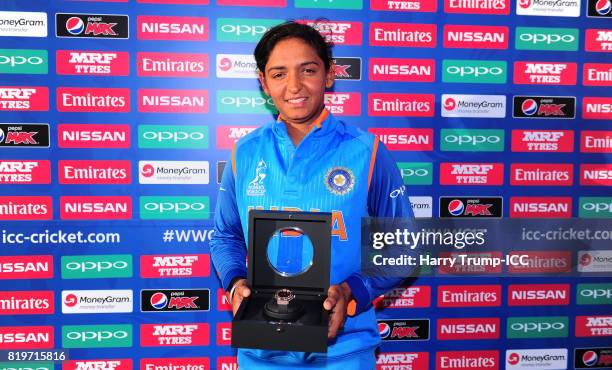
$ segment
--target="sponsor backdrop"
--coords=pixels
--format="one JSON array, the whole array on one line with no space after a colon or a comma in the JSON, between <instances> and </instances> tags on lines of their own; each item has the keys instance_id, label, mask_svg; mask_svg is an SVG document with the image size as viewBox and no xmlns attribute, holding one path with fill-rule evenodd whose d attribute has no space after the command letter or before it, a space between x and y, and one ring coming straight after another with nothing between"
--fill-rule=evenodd
<instances>
[{"instance_id":1,"label":"sponsor backdrop","mask_svg":"<svg viewBox=\"0 0 612 370\"><path fill-rule=\"evenodd\" d=\"M0 12L0 287L0 349L70 348L70 362L21 365L49 369L180 370L235 369L235 354L229 345L231 332L229 308L211 268L208 246L219 178L235 141L274 116L274 107L259 90L251 51L265 30L289 17L310 22L325 15L317 27L335 45L337 83L324 100L329 110L348 122L380 136L396 158L417 217L612 217L612 124L612 4L610 0L190 0L2 1ZM459 277L424 277L377 300L383 344L378 369L551 369L612 367L612 282L601 274L612 271L612 251L587 252L577 246L575 252L531 252L529 268L508 271L517 275L502 279L469 276L472 270ZM556 277L527 277L537 269Z\"/></svg>"}]
</instances>

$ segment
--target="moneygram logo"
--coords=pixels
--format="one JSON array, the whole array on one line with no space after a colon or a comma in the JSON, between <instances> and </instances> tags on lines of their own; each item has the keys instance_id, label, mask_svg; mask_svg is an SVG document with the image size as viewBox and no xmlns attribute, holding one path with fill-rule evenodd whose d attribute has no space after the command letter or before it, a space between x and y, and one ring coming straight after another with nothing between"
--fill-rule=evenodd
<instances>
[{"instance_id":1,"label":"moneygram logo","mask_svg":"<svg viewBox=\"0 0 612 370\"><path fill-rule=\"evenodd\" d=\"M513 96L513 118L528 118L535 119L539 118L562 119L573 119L575 116L576 97L551 96Z\"/></svg>"},{"instance_id":2,"label":"moneygram logo","mask_svg":"<svg viewBox=\"0 0 612 370\"><path fill-rule=\"evenodd\" d=\"M425 24L393 23L385 23L371 22L369 30L369 38L371 46L413 47L424 48L436 48L437 24Z\"/></svg>"},{"instance_id":3,"label":"moneygram logo","mask_svg":"<svg viewBox=\"0 0 612 370\"><path fill-rule=\"evenodd\" d=\"M209 184L209 161L138 161L139 171L139 184Z\"/></svg>"},{"instance_id":4,"label":"moneygram logo","mask_svg":"<svg viewBox=\"0 0 612 370\"><path fill-rule=\"evenodd\" d=\"M582 107L582 117L585 119L597 119L612 120L612 98L608 97L584 97Z\"/></svg>"},{"instance_id":5,"label":"moneygram logo","mask_svg":"<svg viewBox=\"0 0 612 370\"><path fill-rule=\"evenodd\" d=\"M429 151L433 151L433 129L395 128L369 128L368 132L372 133L378 136L379 140L384 143L389 150Z\"/></svg>"},{"instance_id":6,"label":"moneygram logo","mask_svg":"<svg viewBox=\"0 0 612 370\"><path fill-rule=\"evenodd\" d=\"M130 111L130 90L127 88L82 88L58 87L56 93L57 110L61 112L107 112L126 113Z\"/></svg>"},{"instance_id":7,"label":"moneygram logo","mask_svg":"<svg viewBox=\"0 0 612 370\"><path fill-rule=\"evenodd\" d=\"M510 170L510 182L512 186L571 186L573 183L573 164L555 164L533 163L512 163Z\"/></svg>"},{"instance_id":8,"label":"moneygram logo","mask_svg":"<svg viewBox=\"0 0 612 370\"><path fill-rule=\"evenodd\" d=\"M534 349L522 350L512 349L506 350L506 369L509 370L534 369L567 369L568 356L566 348L548 348L546 349Z\"/></svg>"},{"instance_id":9,"label":"moneygram logo","mask_svg":"<svg viewBox=\"0 0 612 370\"><path fill-rule=\"evenodd\" d=\"M305 23L318 30L320 34L324 36L326 42L330 42L336 45L362 45L362 23L360 22L336 21L316 20L307 20L305 21L298 21L298 23Z\"/></svg>"},{"instance_id":10,"label":"moneygram logo","mask_svg":"<svg viewBox=\"0 0 612 370\"><path fill-rule=\"evenodd\" d=\"M191 254L189 255L142 255L140 258L140 274L142 278L170 278L193 277L208 277L210 274L210 256L207 254Z\"/></svg>"},{"instance_id":11,"label":"moneygram logo","mask_svg":"<svg viewBox=\"0 0 612 370\"><path fill-rule=\"evenodd\" d=\"M209 135L207 126L195 126L183 125L179 126L167 125L138 125L138 147L142 149L208 149L209 143Z\"/></svg>"},{"instance_id":12,"label":"moneygram logo","mask_svg":"<svg viewBox=\"0 0 612 370\"><path fill-rule=\"evenodd\" d=\"M567 338L569 331L569 322L567 316L549 316L547 317L540 316L536 317L508 317L507 322L507 338L510 339L537 338Z\"/></svg>"},{"instance_id":13,"label":"moneygram logo","mask_svg":"<svg viewBox=\"0 0 612 370\"><path fill-rule=\"evenodd\" d=\"M142 15L137 17L138 29L137 38L140 40L158 40L181 41L208 41L208 18L204 17L157 16L148 16Z\"/></svg>"},{"instance_id":14,"label":"moneygram logo","mask_svg":"<svg viewBox=\"0 0 612 370\"><path fill-rule=\"evenodd\" d=\"M59 174L59 184L131 184L131 160L58 160Z\"/></svg>"},{"instance_id":15,"label":"moneygram logo","mask_svg":"<svg viewBox=\"0 0 612 370\"><path fill-rule=\"evenodd\" d=\"M216 78L257 78L258 74L257 65L253 55L249 54L216 54Z\"/></svg>"},{"instance_id":16,"label":"moneygram logo","mask_svg":"<svg viewBox=\"0 0 612 370\"><path fill-rule=\"evenodd\" d=\"M414 213L414 218L431 218L433 213L432 211L433 207L433 200L431 196L409 196L409 200ZM421 275L424 275L426 272L428 267L427 266L421 269Z\"/></svg>"},{"instance_id":17,"label":"moneygram logo","mask_svg":"<svg viewBox=\"0 0 612 370\"><path fill-rule=\"evenodd\" d=\"M231 149L236 142L241 138L245 136L257 128L257 126L217 126L216 141L216 147L220 149Z\"/></svg>"},{"instance_id":18,"label":"moneygram logo","mask_svg":"<svg viewBox=\"0 0 612 370\"><path fill-rule=\"evenodd\" d=\"M0 349L4 350L21 349L41 349L54 348L54 326L4 326L0 328Z\"/></svg>"},{"instance_id":19,"label":"moneygram logo","mask_svg":"<svg viewBox=\"0 0 612 370\"><path fill-rule=\"evenodd\" d=\"M471 152L475 151L498 152L504 151L504 130L486 129L441 129L440 148L441 151L467 151Z\"/></svg>"},{"instance_id":20,"label":"moneygram logo","mask_svg":"<svg viewBox=\"0 0 612 370\"><path fill-rule=\"evenodd\" d=\"M484 351L478 350L476 351L442 351L436 353L436 370L450 369L457 370L490 369L499 369L499 351Z\"/></svg>"},{"instance_id":21,"label":"moneygram logo","mask_svg":"<svg viewBox=\"0 0 612 370\"><path fill-rule=\"evenodd\" d=\"M208 311L210 308L210 293L209 289L177 289L167 290L145 289L140 292L141 312L154 312L197 311Z\"/></svg>"},{"instance_id":22,"label":"moneygram logo","mask_svg":"<svg viewBox=\"0 0 612 370\"><path fill-rule=\"evenodd\" d=\"M575 28L544 28L522 27L517 27L515 35L515 48L518 50L532 50L555 51L578 51L579 30Z\"/></svg>"},{"instance_id":23,"label":"moneygram logo","mask_svg":"<svg viewBox=\"0 0 612 370\"><path fill-rule=\"evenodd\" d=\"M612 18L612 2L609 0L587 0L587 17L593 17Z\"/></svg>"},{"instance_id":24,"label":"moneygram logo","mask_svg":"<svg viewBox=\"0 0 612 370\"><path fill-rule=\"evenodd\" d=\"M54 291L0 291L0 314L7 315L54 314Z\"/></svg>"},{"instance_id":25,"label":"moneygram logo","mask_svg":"<svg viewBox=\"0 0 612 370\"><path fill-rule=\"evenodd\" d=\"M590 251L578 251L578 259L579 263L577 267L578 272L608 272L612 271L612 250L592 250Z\"/></svg>"},{"instance_id":26,"label":"moneygram logo","mask_svg":"<svg viewBox=\"0 0 612 370\"><path fill-rule=\"evenodd\" d=\"M539 16L548 16L571 17L580 17L580 0L558 0L554 1L544 0L517 0L516 15Z\"/></svg>"},{"instance_id":27,"label":"moneygram logo","mask_svg":"<svg viewBox=\"0 0 612 370\"><path fill-rule=\"evenodd\" d=\"M608 52L612 51L612 30L608 29L587 29L585 35L585 50L591 52Z\"/></svg>"},{"instance_id":28,"label":"moneygram logo","mask_svg":"<svg viewBox=\"0 0 612 370\"><path fill-rule=\"evenodd\" d=\"M438 286L437 303L438 307L497 307L501 306L501 285L447 285L447 286Z\"/></svg>"},{"instance_id":29,"label":"moneygram logo","mask_svg":"<svg viewBox=\"0 0 612 370\"><path fill-rule=\"evenodd\" d=\"M53 255L28 255L26 256L0 256L0 280L25 279L46 279L53 278L54 273L53 268Z\"/></svg>"},{"instance_id":30,"label":"moneygram logo","mask_svg":"<svg viewBox=\"0 0 612 370\"><path fill-rule=\"evenodd\" d=\"M512 130L512 152L574 152L574 130Z\"/></svg>"},{"instance_id":31,"label":"moneygram logo","mask_svg":"<svg viewBox=\"0 0 612 370\"><path fill-rule=\"evenodd\" d=\"M182 358L144 358L140 360L140 370L158 370L175 368L188 369L192 368L195 369L207 370L211 369L210 364L210 359L207 357L192 357L186 358L180 357ZM230 367L224 367L218 366L217 369L225 369L229 370L238 369L236 364L236 368ZM220 5L220 0L216 3ZM133 369L131 367L125 370ZM218 357L219 360L222 357ZM78 370L82 369L74 369Z\"/></svg>"},{"instance_id":32,"label":"moneygram logo","mask_svg":"<svg viewBox=\"0 0 612 370\"><path fill-rule=\"evenodd\" d=\"M382 295L375 299L373 303L375 307L380 308L422 308L431 306L430 296L431 296L431 286L412 286L410 287L405 287L395 288L383 295Z\"/></svg>"},{"instance_id":33,"label":"moneygram logo","mask_svg":"<svg viewBox=\"0 0 612 370\"><path fill-rule=\"evenodd\" d=\"M460 318L456 319L446 318L441 318L437 320L437 340L455 340L478 339L499 339L500 329L500 318Z\"/></svg>"},{"instance_id":34,"label":"moneygram logo","mask_svg":"<svg viewBox=\"0 0 612 370\"><path fill-rule=\"evenodd\" d=\"M0 220L52 220L52 198L49 196L0 196Z\"/></svg>"},{"instance_id":35,"label":"moneygram logo","mask_svg":"<svg viewBox=\"0 0 612 370\"><path fill-rule=\"evenodd\" d=\"M133 294L132 290L114 290L62 290L62 313L65 314L122 313L129 313L133 311Z\"/></svg>"},{"instance_id":36,"label":"moneygram logo","mask_svg":"<svg viewBox=\"0 0 612 370\"><path fill-rule=\"evenodd\" d=\"M442 70L443 72L442 81L448 83L475 83L498 84L505 84L507 77L507 61L489 61L467 60L451 60L447 59L443 61Z\"/></svg>"},{"instance_id":37,"label":"moneygram logo","mask_svg":"<svg viewBox=\"0 0 612 370\"><path fill-rule=\"evenodd\" d=\"M414 320L402 319L398 320L378 320L378 327L380 336L383 341L412 341L429 340L430 336L429 330L430 324L430 319L418 319Z\"/></svg>"},{"instance_id":38,"label":"moneygram logo","mask_svg":"<svg viewBox=\"0 0 612 370\"><path fill-rule=\"evenodd\" d=\"M126 124L58 124L58 146L62 148L130 148L130 126Z\"/></svg>"},{"instance_id":39,"label":"moneygram logo","mask_svg":"<svg viewBox=\"0 0 612 370\"><path fill-rule=\"evenodd\" d=\"M553 305L568 305L569 303L570 288L569 284L511 284L508 288L508 306L530 306Z\"/></svg>"},{"instance_id":40,"label":"moneygram logo","mask_svg":"<svg viewBox=\"0 0 612 370\"><path fill-rule=\"evenodd\" d=\"M327 110L334 115L343 116L357 116L361 115L361 94L358 92L327 92L324 96L324 103Z\"/></svg>"},{"instance_id":41,"label":"moneygram logo","mask_svg":"<svg viewBox=\"0 0 612 370\"><path fill-rule=\"evenodd\" d=\"M56 50L56 70L58 74L65 75L86 75L109 76L129 76L129 52L124 52L78 51Z\"/></svg>"},{"instance_id":42,"label":"moneygram logo","mask_svg":"<svg viewBox=\"0 0 612 370\"><path fill-rule=\"evenodd\" d=\"M259 91L231 90L219 90L217 93L217 112L221 114L275 114L277 111L271 98Z\"/></svg>"},{"instance_id":43,"label":"moneygram logo","mask_svg":"<svg viewBox=\"0 0 612 370\"><path fill-rule=\"evenodd\" d=\"M583 85L588 86L612 86L612 64L596 63L585 63L583 67Z\"/></svg>"},{"instance_id":44,"label":"moneygram logo","mask_svg":"<svg viewBox=\"0 0 612 370\"><path fill-rule=\"evenodd\" d=\"M137 64L138 76L145 77L181 77L204 78L208 77L208 54L176 53L150 52L139 52L137 55Z\"/></svg>"},{"instance_id":45,"label":"moneygram logo","mask_svg":"<svg viewBox=\"0 0 612 370\"><path fill-rule=\"evenodd\" d=\"M141 324L140 329L140 343L142 347L161 346L205 346L209 345L209 323L182 323L180 324Z\"/></svg>"},{"instance_id":46,"label":"moneygram logo","mask_svg":"<svg viewBox=\"0 0 612 370\"><path fill-rule=\"evenodd\" d=\"M399 369L405 368L406 369L428 369L429 359L429 352L382 352L377 355L376 366L376 370Z\"/></svg>"},{"instance_id":47,"label":"moneygram logo","mask_svg":"<svg viewBox=\"0 0 612 370\"><path fill-rule=\"evenodd\" d=\"M576 316L576 328L575 333L576 337L603 337L612 336L612 316L607 316L601 315L599 316Z\"/></svg>"},{"instance_id":48,"label":"moneygram logo","mask_svg":"<svg viewBox=\"0 0 612 370\"><path fill-rule=\"evenodd\" d=\"M62 348L105 348L128 347L132 347L132 324L126 324L124 325L66 325L62 326Z\"/></svg>"},{"instance_id":49,"label":"moneygram logo","mask_svg":"<svg viewBox=\"0 0 612 370\"><path fill-rule=\"evenodd\" d=\"M112 360L68 360L62 362L62 370L132 370L132 359L114 359Z\"/></svg>"},{"instance_id":50,"label":"moneygram logo","mask_svg":"<svg viewBox=\"0 0 612 370\"><path fill-rule=\"evenodd\" d=\"M584 129L581 133L581 147L580 151L584 153L612 153L612 131L599 130L597 131L585 131Z\"/></svg>"},{"instance_id":51,"label":"moneygram logo","mask_svg":"<svg viewBox=\"0 0 612 370\"><path fill-rule=\"evenodd\" d=\"M435 59L413 59L391 58L369 58L369 80L374 81L391 81L414 82L435 82Z\"/></svg>"},{"instance_id":52,"label":"moneygram logo","mask_svg":"<svg viewBox=\"0 0 612 370\"><path fill-rule=\"evenodd\" d=\"M510 0L496 0L476 1L454 0L444 0L444 9L445 13L481 14L496 15L508 15L510 12Z\"/></svg>"},{"instance_id":53,"label":"moneygram logo","mask_svg":"<svg viewBox=\"0 0 612 370\"><path fill-rule=\"evenodd\" d=\"M138 111L146 113L208 113L208 90L189 90L167 89L138 89Z\"/></svg>"},{"instance_id":54,"label":"moneygram logo","mask_svg":"<svg viewBox=\"0 0 612 370\"><path fill-rule=\"evenodd\" d=\"M128 15L82 14L56 13L56 36L59 38L98 38L121 39L129 39L129 19Z\"/></svg>"},{"instance_id":55,"label":"moneygram logo","mask_svg":"<svg viewBox=\"0 0 612 370\"><path fill-rule=\"evenodd\" d=\"M580 164L580 185L585 186L612 186L612 164Z\"/></svg>"},{"instance_id":56,"label":"moneygram logo","mask_svg":"<svg viewBox=\"0 0 612 370\"><path fill-rule=\"evenodd\" d=\"M268 19L246 18L218 18L216 24L216 29L217 41L222 42L249 42L256 43L267 30L278 24L283 23L283 19Z\"/></svg>"},{"instance_id":57,"label":"moneygram logo","mask_svg":"<svg viewBox=\"0 0 612 370\"><path fill-rule=\"evenodd\" d=\"M441 117L461 117L484 118L505 118L506 114L506 95L477 95L455 94L442 94L441 113Z\"/></svg>"},{"instance_id":58,"label":"moneygram logo","mask_svg":"<svg viewBox=\"0 0 612 370\"><path fill-rule=\"evenodd\" d=\"M429 162L398 162L397 165L400 171L404 184L405 185L432 185L433 179L433 163Z\"/></svg>"},{"instance_id":59,"label":"moneygram logo","mask_svg":"<svg viewBox=\"0 0 612 370\"><path fill-rule=\"evenodd\" d=\"M510 197L510 218L570 218L572 213L572 197Z\"/></svg>"},{"instance_id":60,"label":"moneygram logo","mask_svg":"<svg viewBox=\"0 0 612 370\"><path fill-rule=\"evenodd\" d=\"M513 251L508 255L512 258L517 258L511 256L519 256L518 258L523 258L523 264L513 264L508 266L508 273L551 274L571 273L571 269L572 251Z\"/></svg>"},{"instance_id":61,"label":"moneygram logo","mask_svg":"<svg viewBox=\"0 0 612 370\"><path fill-rule=\"evenodd\" d=\"M47 37L47 12L22 12L0 11L0 36L19 37Z\"/></svg>"},{"instance_id":62,"label":"moneygram logo","mask_svg":"<svg viewBox=\"0 0 612 370\"><path fill-rule=\"evenodd\" d=\"M502 185L504 180L503 177L503 163L450 163L446 162L440 164L440 185Z\"/></svg>"},{"instance_id":63,"label":"moneygram logo","mask_svg":"<svg viewBox=\"0 0 612 370\"><path fill-rule=\"evenodd\" d=\"M608 305L612 304L612 284L607 284L577 284L577 305Z\"/></svg>"},{"instance_id":64,"label":"moneygram logo","mask_svg":"<svg viewBox=\"0 0 612 370\"><path fill-rule=\"evenodd\" d=\"M508 49L508 27L502 26L451 25L444 25L444 48L462 48L485 49Z\"/></svg>"},{"instance_id":65,"label":"moneygram logo","mask_svg":"<svg viewBox=\"0 0 612 370\"><path fill-rule=\"evenodd\" d=\"M62 279L95 279L118 278L129 278L133 276L133 268L132 255L124 254L110 254L108 255L96 255L64 256L61 257L61 273Z\"/></svg>"},{"instance_id":66,"label":"moneygram logo","mask_svg":"<svg viewBox=\"0 0 612 370\"><path fill-rule=\"evenodd\" d=\"M577 63L553 62L530 62L516 61L514 64L514 84L542 85L576 85L577 67Z\"/></svg>"},{"instance_id":67,"label":"moneygram logo","mask_svg":"<svg viewBox=\"0 0 612 370\"><path fill-rule=\"evenodd\" d=\"M49 93L47 87L33 87L11 86L0 86L0 111L49 111Z\"/></svg>"},{"instance_id":68,"label":"moneygram logo","mask_svg":"<svg viewBox=\"0 0 612 370\"><path fill-rule=\"evenodd\" d=\"M209 201L209 197L205 196L140 196L140 219L147 219L209 219L210 215Z\"/></svg>"},{"instance_id":69,"label":"moneygram logo","mask_svg":"<svg viewBox=\"0 0 612 370\"><path fill-rule=\"evenodd\" d=\"M579 217L584 218L612 218L612 197L579 197Z\"/></svg>"},{"instance_id":70,"label":"moneygram logo","mask_svg":"<svg viewBox=\"0 0 612 370\"><path fill-rule=\"evenodd\" d=\"M60 218L63 220L109 220L132 219L132 204L130 196L62 196L60 199Z\"/></svg>"},{"instance_id":71,"label":"moneygram logo","mask_svg":"<svg viewBox=\"0 0 612 370\"><path fill-rule=\"evenodd\" d=\"M46 160L34 160L30 161L18 160L0 160L0 184L50 184L50 161Z\"/></svg>"},{"instance_id":72,"label":"moneygram logo","mask_svg":"<svg viewBox=\"0 0 612 370\"><path fill-rule=\"evenodd\" d=\"M373 116L397 116L434 117L435 98L433 94L409 94L387 93L368 93L368 115Z\"/></svg>"},{"instance_id":73,"label":"moneygram logo","mask_svg":"<svg viewBox=\"0 0 612 370\"><path fill-rule=\"evenodd\" d=\"M17 49L0 49L0 73L7 74L48 74L48 54L47 50Z\"/></svg>"},{"instance_id":74,"label":"moneygram logo","mask_svg":"<svg viewBox=\"0 0 612 370\"><path fill-rule=\"evenodd\" d=\"M483 197L479 198L471 197L452 197L443 196L439 198L440 209L439 210L439 218L455 218L459 217L466 218L501 218L503 214L503 197Z\"/></svg>"},{"instance_id":75,"label":"moneygram logo","mask_svg":"<svg viewBox=\"0 0 612 370\"><path fill-rule=\"evenodd\" d=\"M325 2L321 2L318 0L295 0L295 8L314 8L337 9L348 9L359 10L363 8L363 0L336 0Z\"/></svg>"}]
</instances>

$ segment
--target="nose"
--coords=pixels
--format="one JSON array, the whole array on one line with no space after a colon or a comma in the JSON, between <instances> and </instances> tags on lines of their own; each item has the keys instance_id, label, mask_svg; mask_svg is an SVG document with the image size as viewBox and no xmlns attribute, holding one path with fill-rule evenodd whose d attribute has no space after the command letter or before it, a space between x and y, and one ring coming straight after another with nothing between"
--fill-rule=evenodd
<instances>
[{"instance_id":1,"label":"nose","mask_svg":"<svg viewBox=\"0 0 612 370\"><path fill-rule=\"evenodd\" d=\"M290 93L296 93L300 91L301 87L301 79L299 75L300 74L293 73L289 73L288 78L287 87Z\"/></svg>"}]
</instances>

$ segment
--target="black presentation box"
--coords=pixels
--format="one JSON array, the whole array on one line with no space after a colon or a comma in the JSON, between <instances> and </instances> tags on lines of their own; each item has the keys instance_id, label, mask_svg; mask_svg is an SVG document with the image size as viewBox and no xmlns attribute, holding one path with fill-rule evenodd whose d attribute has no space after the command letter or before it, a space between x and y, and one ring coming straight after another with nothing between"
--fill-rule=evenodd
<instances>
[{"instance_id":1,"label":"black presentation box","mask_svg":"<svg viewBox=\"0 0 612 370\"><path fill-rule=\"evenodd\" d=\"M327 340L329 313L322 307L329 287L331 250L331 213L307 212L265 211L252 210L249 214L248 227L248 272L247 283L251 290L251 295L242 302L232 322L232 347L308 352L327 352ZM267 249L270 238L278 231L283 229L298 229L310 238L313 248L313 261L309 268L301 274L293 276L283 276L272 267L267 257ZM302 316L294 322L272 320L264 315L264 305L273 298L274 292L283 288L293 290L295 299L304 308Z\"/></svg>"}]
</instances>

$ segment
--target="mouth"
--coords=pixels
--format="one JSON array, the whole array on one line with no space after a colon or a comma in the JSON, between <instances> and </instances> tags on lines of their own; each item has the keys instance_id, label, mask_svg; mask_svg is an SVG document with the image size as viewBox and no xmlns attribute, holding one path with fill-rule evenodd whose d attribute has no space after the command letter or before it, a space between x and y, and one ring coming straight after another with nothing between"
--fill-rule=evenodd
<instances>
[{"instance_id":1,"label":"mouth","mask_svg":"<svg viewBox=\"0 0 612 370\"><path fill-rule=\"evenodd\" d=\"M305 97L298 97L300 98L287 99L286 101L291 104L300 104L306 101L308 99Z\"/></svg>"}]
</instances>

